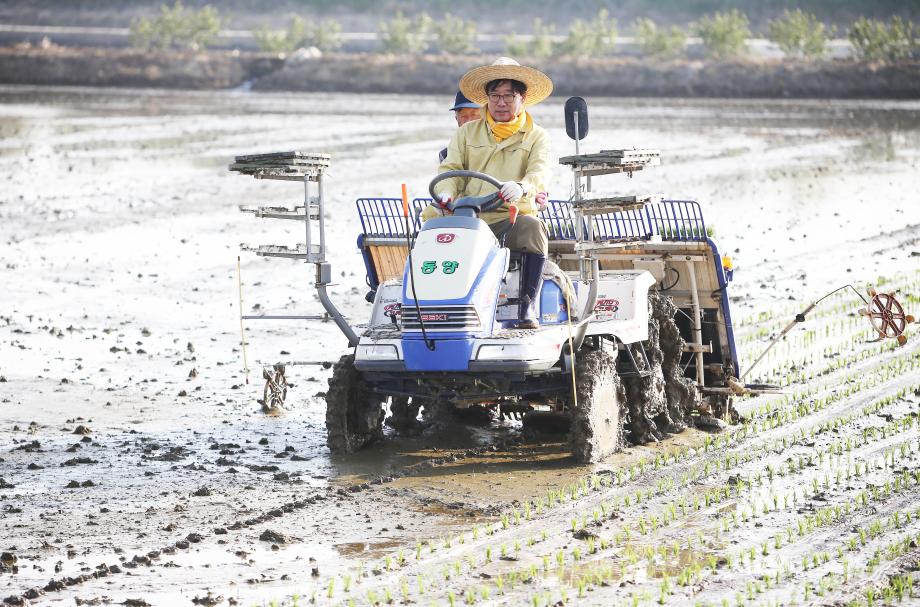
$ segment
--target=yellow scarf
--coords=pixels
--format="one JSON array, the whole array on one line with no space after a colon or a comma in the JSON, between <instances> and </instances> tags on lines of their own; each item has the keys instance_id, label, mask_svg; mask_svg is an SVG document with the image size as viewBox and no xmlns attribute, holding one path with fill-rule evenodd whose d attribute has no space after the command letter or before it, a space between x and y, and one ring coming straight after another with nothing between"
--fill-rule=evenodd
<instances>
[{"instance_id":1,"label":"yellow scarf","mask_svg":"<svg viewBox=\"0 0 920 607\"><path fill-rule=\"evenodd\" d=\"M492 134L498 142L505 140L520 130L530 119L529 114L524 110L512 120L508 122L496 122L486 108L485 112L488 125Z\"/></svg>"}]
</instances>

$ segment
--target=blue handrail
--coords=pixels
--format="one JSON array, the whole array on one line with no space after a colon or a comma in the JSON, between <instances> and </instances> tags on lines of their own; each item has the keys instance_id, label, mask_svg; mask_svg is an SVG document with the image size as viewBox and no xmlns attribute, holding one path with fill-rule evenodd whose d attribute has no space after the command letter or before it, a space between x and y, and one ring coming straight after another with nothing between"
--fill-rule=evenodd
<instances>
[{"instance_id":1,"label":"blue handrail","mask_svg":"<svg viewBox=\"0 0 920 607\"><path fill-rule=\"evenodd\" d=\"M360 198L355 201L362 227L363 234L368 237L384 237L405 236L405 221L402 214L402 198ZM420 211L427 205L427 201L423 202L419 199L415 199L410 204L411 223L414 235L420 227Z\"/></svg>"},{"instance_id":2,"label":"blue handrail","mask_svg":"<svg viewBox=\"0 0 920 607\"><path fill-rule=\"evenodd\" d=\"M648 203L643 208L599 215L585 219L585 230L592 220L596 240L648 240L656 236L666 241L706 241L707 233L700 205L696 201L680 200L666 200ZM374 237L390 237L404 235L401 198L362 198L356 201L364 235ZM550 200L540 216L546 225L550 240L575 240L574 218L571 202L566 200ZM415 198L410 205L415 232L420 228L420 212L432 201L427 198Z\"/></svg>"}]
</instances>

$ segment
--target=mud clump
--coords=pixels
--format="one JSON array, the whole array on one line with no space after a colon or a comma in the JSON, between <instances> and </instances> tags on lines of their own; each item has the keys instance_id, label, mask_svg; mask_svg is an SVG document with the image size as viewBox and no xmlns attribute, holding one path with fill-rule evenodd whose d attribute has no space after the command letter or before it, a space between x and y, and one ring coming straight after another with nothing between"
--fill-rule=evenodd
<instances>
[{"instance_id":1,"label":"mud clump","mask_svg":"<svg viewBox=\"0 0 920 607\"><path fill-rule=\"evenodd\" d=\"M98 461L87 457L79 457L75 458L72 458L62 463L60 467L73 467L79 465L90 465L98 463Z\"/></svg>"},{"instance_id":2,"label":"mud clump","mask_svg":"<svg viewBox=\"0 0 920 607\"><path fill-rule=\"evenodd\" d=\"M179 446L169 448L165 453L148 458L145 454L143 457L152 461L177 462L189 456L192 452L184 447Z\"/></svg>"},{"instance_id":3,"label":"mud clump","mask_svg":"<svg viewBox=\"0 0 920 607\"><path fill-rule=\"evenodd\" d=\"M599 539L597 535L584 528L582 528L577 531L573 533L573 538L586 541L590 539L595 540Z\"/></svg>"},{"instance_id":4,"label":"mud clump","mask_svg":"<svg viewBox=\"0 0 920 607\"><path fill-rule=\"evenodd\" d=\"M281 545L292 543L295 538L269 529L267 529L260 534L259 539L261 541L269 542L274 544Z\"/></svg>"},{"instance_id":5,"label":"mud clump","mask_svg":"<svg viewBox=\"0 0 920 607\"><path fill-rule=\"evenodd\" d=\"M722 431L728 427L728 423L715 417L708 415L700 415L695 421L698 428L706 430L717 431Z\"/></svg>"},{"instance_id":6,"label":"mud clump","mask_svg":"<svg viewBox=\"0 0 920 607\"><path fill-rule=\"evenodd\" d=\"M0 556L0 573L8 573L15 574L19 572L17 564L18 558L11 552L3 552Z\"/></svg>"},{"instance_id":7,"label":"mud clump","mask_svg":"<svg viewBox=\"0 0 920 607\"><path fill-rule=\"evenodd\" d=\"M41 443L37 440L33 440L22 444L14 448L13 450L16 451L22 450L28 453L41 451Z\"/></svg>"},{"instance_id":8,"label":"mud clump","mask_svg":"<svg viewBox=\"0 0 920 607\"><path fill-rule=\"evenodd\" d=\"M685 343L680 334L674 318L677 309L669 297L655 293L649 293L649 336L644 348L649 363L642 376L627 377L623 379L627 397L629 420L626 427L628 440L634 444L641 444L660 441L668 433L682 432L691 421L691 415L700 405L700 395L694 383L683 375L680 365L680 359ZM632 353L641 367L641 350L633 347Z\"/></svg>"},{"instance_id":9,"label":"mud clump","mask_svg":"<svg viewBox=\"0 0 920 607\"><path fill-rule=\"evenodd\" d=\"M92 480L86 480L82 482L75 480L70 480L64 489L90 488L96 486Z\"/></svg>"},{"instance_id":10,"label":"mud clump","mask_svg":"<svg viewBox=\"0 0 920 607\"><path fill-rule=\"evenodd\" d=\"M15 488L15 485L8 482L2 477L0 477L0 489L11 489Z\"/></svg>"},{"instance_id":11,"label":"mud clump","mask_svg":"<svg viewBox=\"0 0 920 607\"><path fill-rule=\"evenodd\" d=\"M277 472L281 469L276 465L248 465L248 469L253 472Z\"/></svg>"},{"instance_id":12,"label":"mud clump","mask_svg":"<svg viewBox=\"0 0 920 607\"><path fill-rule=\"evenodd\" d=\"M206 486L202 486L192 493L191 495L197 497L204 497L211 496L213 493L210 488Z\"/></svg>"}]
</instances>

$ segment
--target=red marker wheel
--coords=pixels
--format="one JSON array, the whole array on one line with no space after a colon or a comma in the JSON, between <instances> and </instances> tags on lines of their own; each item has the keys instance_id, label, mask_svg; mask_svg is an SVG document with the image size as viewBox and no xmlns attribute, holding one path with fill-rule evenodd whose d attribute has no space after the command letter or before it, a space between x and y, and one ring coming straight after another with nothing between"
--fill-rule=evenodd
<instances>
[{"instance_id":1,"label":"red marker wheel","mask_svg":"<svg viewBox=\"0 0 920 607\"><path fill-rule=\"evenodd\" d=\"M896 338L902 335L908 323L907 317L902 306L895 298L893 294L877 293L873 297L868 307L869 318L872 325L881 338Z\"/></svg>"}]
</instances>

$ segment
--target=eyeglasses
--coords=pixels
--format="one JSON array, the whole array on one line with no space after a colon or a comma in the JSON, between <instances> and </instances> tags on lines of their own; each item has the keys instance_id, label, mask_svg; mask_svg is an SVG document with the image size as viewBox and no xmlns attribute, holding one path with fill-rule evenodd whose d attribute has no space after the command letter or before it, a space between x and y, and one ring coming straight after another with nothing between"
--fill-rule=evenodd
<instances>
[{"instance_id":1,"label":"eyeglasses","mask_svg":"<svg viewBox=\"0 0 920 607\"><path fill-rule=\"evenodd\" d=\"M515 100L518 95L517 93L505 94L490 93L488 96L489 101L495 104L497 104L502 101L506 104L512 104Z\"/></svg>"}]
</instances>

